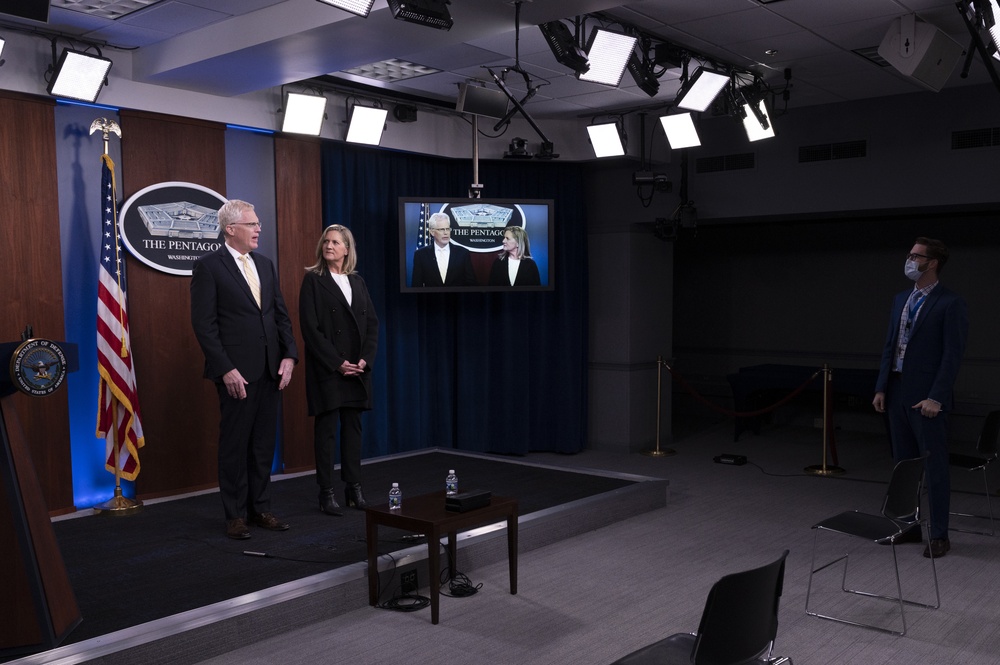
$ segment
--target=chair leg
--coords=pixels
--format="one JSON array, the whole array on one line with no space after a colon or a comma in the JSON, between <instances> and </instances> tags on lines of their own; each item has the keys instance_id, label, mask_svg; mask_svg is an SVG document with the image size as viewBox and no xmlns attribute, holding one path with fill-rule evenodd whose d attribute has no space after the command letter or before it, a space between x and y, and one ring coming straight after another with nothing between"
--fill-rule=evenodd
<instances>
[{"instance_id":1,"label":"chair leg","mask_svg":"<svg viewBox=\"0 0 1000 665\"><path fill-rule=\"evenodd\" d=\"M949 530L959 532L990 536L995 536L995 522L989 485L986 466L982 468L985 493L988 509L988 515L969 513L950 512L949 514L960 517L983 519L989 519L989 531L978 530L956 527L949 527Z\"/></svg>"}]
</instances>

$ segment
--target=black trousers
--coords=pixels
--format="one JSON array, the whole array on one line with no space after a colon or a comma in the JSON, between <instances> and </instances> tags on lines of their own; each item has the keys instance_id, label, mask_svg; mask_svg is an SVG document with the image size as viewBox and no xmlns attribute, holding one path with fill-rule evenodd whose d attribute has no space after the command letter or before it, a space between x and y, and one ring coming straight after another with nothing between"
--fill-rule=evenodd
<instances>
[{"instance_id":1,"label":"black trousers","mask_svg":"<svg viewBox=\"0 0 1000 665\"><path fill-rule=\"evenodd\" d=\"M216 383L221 413L218 453L218 472L220 492L227 520L249 517L271 511L269 485L275 449L279 392L275 381L266 373L262 378L246 385L246 398L241 400L231 397L222 381Z\"/></svg>"},{"instance_id":2,"label":"black trousers","mask_svg":"<svg viewBox=\"0 0 1000 665\"><path fill-rule=\"evenodd\" d=\"M321 490L332 489L334 485L334 477L336 434L338 421L340 426L341 478L347 484L361 483L362 409L347 407L342 407L316 415L314 423L314 442L317 483Z\"/></svg>"}]
</instances>

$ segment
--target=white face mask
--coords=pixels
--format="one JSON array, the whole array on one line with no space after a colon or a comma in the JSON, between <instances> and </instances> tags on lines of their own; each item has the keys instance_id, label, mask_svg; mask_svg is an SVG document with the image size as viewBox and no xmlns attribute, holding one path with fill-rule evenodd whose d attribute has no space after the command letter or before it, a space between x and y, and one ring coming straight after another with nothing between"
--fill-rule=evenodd
<instances>
[{"instance_id":1,"label":"white face mask","mask_svg":"<svg viewBox=\"0 0 1000 665\"><path fill-rule=\"evenodd\" d=\"M914 260L907 260L904 265L904 273L906 277L914 281L919 280L923 273L920 269L920 264Z\"/></svg>"}]
</instances>

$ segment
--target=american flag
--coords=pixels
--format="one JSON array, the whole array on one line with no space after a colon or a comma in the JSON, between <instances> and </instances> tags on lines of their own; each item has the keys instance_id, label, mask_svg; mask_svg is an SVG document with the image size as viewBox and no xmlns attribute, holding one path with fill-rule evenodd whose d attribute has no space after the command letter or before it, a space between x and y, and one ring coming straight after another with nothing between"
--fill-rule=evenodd
<instances>
[{"instance_id":1,"label":"american flag","mask_svg":"<svg viewBox=\"0 0 1000 665\"><path fill-rule=\"evenodd\" d=\"M106 469L127 480L135 480L140 470L138 451L144 444L129 334L125 262L118 235L117 195L114 180L114 164L106 153L102 158L102 247L99 271L97 310L97 353L100 378L96 437L106 439Z\"/></svg>"},{"instance_id":2,"label":"american flag","mask_svg":"<svg viewBox=\"0 0 1000 665\"><path fill-rule=\"evenodd\" d=\"M427 229L427 225L428 219L431 213L429 204L425 203L420 204L417 234L417 248L423 248L429 244L429 235Z\"/></svg>"}]
</instances>

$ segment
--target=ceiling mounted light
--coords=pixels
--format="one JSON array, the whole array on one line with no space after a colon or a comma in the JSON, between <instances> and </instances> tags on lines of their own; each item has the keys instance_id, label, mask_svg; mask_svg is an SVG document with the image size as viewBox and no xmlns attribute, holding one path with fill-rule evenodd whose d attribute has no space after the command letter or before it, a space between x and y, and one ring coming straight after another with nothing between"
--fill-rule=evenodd
<instances>
[{"instance_id":1,"label":"ceiling mounted light","mask_svg":"<svg viewBox=\"0 0 1000 665\"><path fill-rule=\"evenodd\" d=\"M659 90L659 81L653 72L651 61L647 60L643 62L638 53L634 51L628 59L627 68L630 74L633 78L640 89L651 97L655 96Z\"/></svg>"},{"instance_id":2,"label":"ceiling mounted light","mask_svg":"<svg viewBox=\"0 0 1000 665\"><path fill-rule=\"evenodd\" d=\"M317 0L323 3L363 17L367 18L375 0Z\"/></svg>"},{"instance_id":3,"label":"ceiling mounted light","mask_svg":"<svg viewBox=\"0 0 1000 665\"><path fill-rule=\"evenodd\" d=\"M586 52L579 46L565 24L558 20L538 25L545 40L557 61L572 70L577 74L587 72L590 67Z\"/></svg>"},{"instance_id":4,"label":"ceiling mounted light","mask_svg":"<svg viewBox=\"0 0 1000 665\"><path fill-rule=\"evenodd\" d=\"M995 50L993 54L994 58L1000 59L1000 2L997 0L988 0L982 12L985 25L991 36L993 41Z\"/></svg>"},{"instance_id":5,"label":"ceiling mounted light","mask_svg":"<svg viewBox=\"0 0 1000 665\"><path fill-rule=\"evenodd\" d=\"M385 122L387 115L387 109L368 107L356 104L352 107L347 134L345 140L350 143L358 143L370 145L378 145L385 126Z\"/></svg>"},{"instance_id":6,"label":"ceiling mounted light","mask_svg":"<svg viewBox=\"0 0 1000 665\"><path fill-rule=\"evenodd\" d=\"M625 148L623 139L617 123L613 122L609 123L590 125L587 128L593 149L597 158L625 155Z\"/></svg>"},{"instance_id":7,"label":"ceiling mounted light","mask_svg":"<svg viewBox=\"0 0 1000 665\"><path fill-rule=\"evenodd\" d=\"M395 19L448 31L453 26L453 21L447 6L451 0L388 0L388 4Z\"/></svg>"},{"instance_id":8,"label":"ceiling mounted light","mask_svg":"<svg viewBox=\"0 0 1000 665\"><path fill-rule=\"evenodd\" d=\"M0 37L0 56L3 56L2 55L3 49L4 51L5 42L4 38ZM1 57L0 58L0 66L4 65L5 60Z\"/></svg>"},{"instance_id":9,"label":"ceiling mounted light","mask_svg":"<svg viewBox=\"0 0 1000 665\"><path fill-rule=\"evenodd\" d=\"M315 94L290 92L286 94L281 132L320 136L323 121L326 117L325 111L328 98L320 94Z\"/></svg>"},{"instance_id":10,"label":"ceiling mounted light","mask_svg":"<svg viewBox=\"0 0 1000 665\"><path fill-rule=\"evenodd\" d=\"M700 146L700 138L695 127L691 112L673 115L661 116L660 120L671 149L676 149Z\"/></svg>"},{"instance_id":11,"label":"ceiling mounted light","mask_svg":"<svg viewBox=\"0 0 1000 665\"><path fill-rule=\"evenodd\" d=\"M676 105L680 108L701 112L705 111L730 80L729 74L699 66L694 75L683 84L676 100Z\"/></svg>"},{"instance_id":12,"label":"ceiling mounted light","mask_svg":"<svg viewBox=\"0 0 1000 665\"><path fill-rule=\"evenodd\" d=\"M752 142L776 136L775 135L774 128L766 108L765 100L760 100L756 104L750 103L743 105L746 112L742 121L748 137L748 140Z\"/></svg>"},{"instance_id":13,"label":"ceiling mounted light","mask_svg":"<svg viewBox=\"0 0 1000 665\"><path fill-rule=\"evenodd\" d=\"M587 55L590 66L588 71L577 74L578 79L617 87L620 83L629 59L633 52L636 42L636 37L625 35L600 28L595 28L591 35L587 51Z\"/></svg>"},{"instance_id":14,"label":"ceiling mounted light","mask_svg":"<svg viewBox=\"0 0 1000 665\"><path fill-rule=\"evenodd\" d=\"M57 61L47 72L52 74L47 90L50 95L92 103L96 100L106 82L107 75L113 63L110 59L103 57L98 48L98 56L66 48ZM55 44L53 40L53 59L55 62Z\"/></svg>"}]
</instances>

